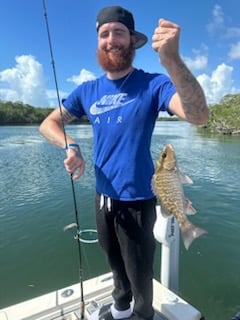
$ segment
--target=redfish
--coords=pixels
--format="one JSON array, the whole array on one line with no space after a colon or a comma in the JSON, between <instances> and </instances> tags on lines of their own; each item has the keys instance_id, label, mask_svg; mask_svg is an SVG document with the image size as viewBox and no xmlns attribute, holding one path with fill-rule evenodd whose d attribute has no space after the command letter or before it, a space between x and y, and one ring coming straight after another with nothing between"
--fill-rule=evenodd
<instances>
[{"instance_id":1,"label":"redfish","mask_svg":"<svg viewBox=\"0 0 240 320\"><path fill-rule=\"evenodd\" d=\"M165 145L156 162L155 172L152 179L152 184L153 190L157 198L159 199L161 207L161 211L163 215L168 217L172 215L177 219L181 232L183 242L186 249L188 249L193 241L193 240L208 232L191 223L187 218L187 215L196 213L196 211L192 206L191 201L185 198L182 183L193 184L192 180L187 176L181 173L178 167L176 156L173 146L170 144Z\"/></svg>"}]
</instances>

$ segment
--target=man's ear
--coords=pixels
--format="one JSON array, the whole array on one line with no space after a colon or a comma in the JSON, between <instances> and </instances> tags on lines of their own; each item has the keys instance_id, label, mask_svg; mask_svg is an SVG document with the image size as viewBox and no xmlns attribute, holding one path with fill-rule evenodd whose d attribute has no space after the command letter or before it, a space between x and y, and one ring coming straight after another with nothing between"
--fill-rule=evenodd
<instances>
[{"instance_id":1,"label":"man's ear","mask_svg":"<svg viewBox=\"0 0 240 320\"><path fill-rule=\"evenodd\" d=\"M131 40L134 47L135 47L136 41L136 35L132 33L131 34Z\"/></svg>"}]
</instances>

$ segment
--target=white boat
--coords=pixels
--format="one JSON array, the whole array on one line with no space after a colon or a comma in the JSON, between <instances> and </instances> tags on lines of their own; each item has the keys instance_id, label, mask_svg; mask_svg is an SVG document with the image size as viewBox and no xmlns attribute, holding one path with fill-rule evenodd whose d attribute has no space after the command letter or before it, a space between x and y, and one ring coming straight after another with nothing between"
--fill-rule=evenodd
<instances>
[{"instance_id":1,"label":"white boat","mask_svg":"<svg viewBox=\"0 0 240 320\"><path fill-rule=\"evenodd\" d=\"M111 303L112 299L111 294L113 287L113 281L111 272L88 280L83 281L84 303L84 314L82 306L81 288L79 283L17 304L0 310L0 320L73 320L82 319L97 320L99 308L104 305ZM155 312L154 320L199 320L204 319L200 311L177 295L178 287L179 231L178 225L174 217L166 219L161 216L159 207L157 207L157 221L154 228L154 232L155 238L162 244L161 253L161 265L160 282L155 279L153 281L154 294L153 305Z\"/></svg>"}]
</instances>

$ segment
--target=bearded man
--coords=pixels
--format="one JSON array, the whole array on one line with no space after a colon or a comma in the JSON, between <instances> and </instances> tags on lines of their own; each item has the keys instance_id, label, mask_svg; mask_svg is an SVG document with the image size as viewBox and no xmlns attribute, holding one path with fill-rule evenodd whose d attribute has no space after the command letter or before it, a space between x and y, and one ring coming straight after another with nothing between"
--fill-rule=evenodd
<instances>
[{"instance_id":1,"label":"bearded man","mask_svg":"<svg viewBox=\"0 0 240 320\"><path fill-rule=\"evenodd\" d=\"M99 312L99 319L140 319L152 320L154 315L152 304L153 294L153 264L155 245L153 227L156 217L156 200L151 187L151 181L154 171L154 167L150 152L151 138L159 112L165 111L198 126L204 124L208 121L208 110L202 88L180 58L178 47L179 41L180 27L176 24L161 18L152 37L152 48L157 52L160 62L166 69L169 76L158 73L149 73L133 67L135 50L146 44L147 38L144 34L136 31L132 13L118 5L101 9L97 17L98 48L97 52L98 62L106 73L95 80L84 82L73 91L63 102L63 106L53 111L43 122L40 127L41 134L52 143L66 150L65 168L76 180L84 174L85 163L79 147L74 138L64 132L61 123L68 124L74 119L87 115L94 131L94 164L96 179L96 219L99 242L107 257L114 279L113 303L102 308Z\"/></svg>"}]
</instances>

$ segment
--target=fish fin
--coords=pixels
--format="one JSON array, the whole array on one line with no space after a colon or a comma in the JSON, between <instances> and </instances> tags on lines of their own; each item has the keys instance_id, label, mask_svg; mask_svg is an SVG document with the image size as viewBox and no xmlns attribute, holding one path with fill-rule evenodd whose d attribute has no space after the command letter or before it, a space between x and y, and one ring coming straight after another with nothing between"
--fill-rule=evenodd
<instances>
[{"instance_id":1,"label":"fish fin","mask_svg":"<svg viewBox=\"0 0 240 320\"><path fill-rule=\"evenodd\" d=\"M157 192L155 184L155 173L152 177L151 182L151 188L154 195L158 198L159 198Z\"/></svg>"},{"instance_id":2,"label":"fish fin","mask_svg":"<svg viewBox=\"0 0 240 320\"><path fill-rule=\"evenodd\" d=\"M157 194L155 186L154 175L153 176L151 182L151 188L154 195L157 196Z\"/></svg>"},{"instance_id":3,"label":"fish fin","mask_svg":"<svg viewBox=\"0 0 240 320\"><path fill-rule=\"evenodd\" d=\"M180 180L182 184L193 184L193 182L191 178L189 176L185 175L180 171L179 172Z\"/></svg>"},{"instance_id":4,"label":"fish fin","mask_svg":"<svg viewBox=\"0 0 240 320\"><path fill-rule=\"evenodd\" d=\"M187 221L187 226L184 226L181 230L183 242L186 249L187 250L188 250L193 241L197 238L204 234L207 234L207 231L196 226L191 223L192 222Z\"/></svg>"},{"instance_id":5,"label":"fish fin","mask_svg":"<svg viewBox=\"0 0 240 320\"><path fill-rule=\"evenodd\" d=\"M185 199L185 211L187 215L193 215L197 213L195 212L197 212L195 208L192 207L192 203L189 199Z\"/></svg>"},{"instance_id":6,"label":"fish fin","mask_svg":"<svg viewBox=\"0 0 240 320\"><path fill-rule=\"evenodd\" d=\"M173 215L170 213L169 212L166 208L163 207L165 206L160 205L161 207L161 212L163 217L168 218Z\"/></svg>"}]
</instances>

